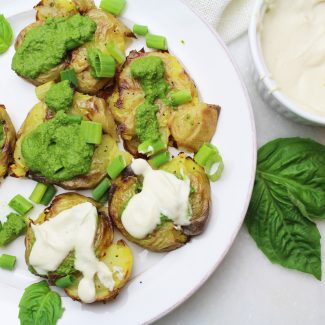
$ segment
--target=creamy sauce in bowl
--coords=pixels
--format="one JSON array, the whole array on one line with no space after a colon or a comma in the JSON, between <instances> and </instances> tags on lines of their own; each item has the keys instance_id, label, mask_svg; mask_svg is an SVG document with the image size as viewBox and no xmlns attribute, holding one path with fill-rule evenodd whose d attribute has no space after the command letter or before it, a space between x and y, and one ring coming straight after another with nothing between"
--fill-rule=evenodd
<instances>
[{"instance_id":1,"label":"creamy sauce in bowl","mask_svg":"<svg viewBox=\"0 0 325 325\"><path fill-rule=\"evenodd\" d=\"M40 275L46 275L48 272L56 270L71 251L75 251L75 268L81 272L83 276L78 287L78 295L83 303L93 303L96 299L96 292L94 280L96 274L103 286L112 291L115 284L112 271L104 263L99 261L95 254L94 243L97 227L97 211L94 205L88 202L77 205L69 209L63 211L53 218L39 225L31 225L36 239L31 251L29 262Z\"/></svg>"},{"instance_id":2,"label":"creamy sauce in bowl","mask_svg":"<svg viewBox=\"0 0 325 325\"><path fill-rule=\"evenodd\" d=\"M169 218L175 225L180 226L190 224L191 213L189 204L190 184L190 179L182 180L178 179L175 175L161 170L153 170L149 164L144 159L135 159L130 166L136 175L142 175L144 178L143 183L143 187L141 192L132 197L122 214L121 220L124 227L132 236L139 239L143 239L153 231L161 223L161 214Z\"/></svg>"},{"instance_id":3,"label":"creamy sauce in bowl","mask_svg":"<svg viewBox=\"0 0 325 325\"><path fill-rule=\"evenodd\" d=\"M260 27L261 41L261 45L265 62L271 74L271 78L276 82L277 89L292 100L300 107L306 111L325 117L325 0L275 0L270 2L269 7L265 14Z\"/></svg>"}]
</instances>

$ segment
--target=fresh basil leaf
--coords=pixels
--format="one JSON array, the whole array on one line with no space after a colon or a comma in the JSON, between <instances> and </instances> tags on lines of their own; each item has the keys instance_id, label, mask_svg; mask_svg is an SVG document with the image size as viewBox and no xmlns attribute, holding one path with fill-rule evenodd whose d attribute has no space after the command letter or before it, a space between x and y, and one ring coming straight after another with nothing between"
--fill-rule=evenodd
<instances>
[{"instance_id":1,"label":"fresh basil leaf","mask_svg":"<svg viewBox=\"0 0 325 325\"><path fill-rule=\"evenodd\" d=\"M64 310L61 303L61 297L55 292L51 291L46 281L41 281L41 282L33 284L26 288L19 305L19 318L22 325L55 325L62 315Z\"/></svg>"},{"instance_id":2,"label":"fresh basil leaf","mask_svg":"<svg viewBox=\"0 0 325 325\"><path fill-rule=\"evenodd\" d=\"M7 51L10 46L13 39L13 32L11 27L9 23L3 15L1 13L0 18L0 54L1 54Z\"/></svg>"},{"instance_id":3,"label":"fresh basil leaf","mask_svg":"<svg viewBox=\"0 0 325 325\"><path fill-rule=\"evenodd\" d=\"M325 218L325 147L317 142L308 139L292 138L275 140L262 147L258 152L256 179L252 197L245 221L249 232L259 247L271 262L279 264L285 267L312 274L320 281L322 272L321 270L320 235L315 223L310 220L314 218Z\"/></svg>"}]
</instances>

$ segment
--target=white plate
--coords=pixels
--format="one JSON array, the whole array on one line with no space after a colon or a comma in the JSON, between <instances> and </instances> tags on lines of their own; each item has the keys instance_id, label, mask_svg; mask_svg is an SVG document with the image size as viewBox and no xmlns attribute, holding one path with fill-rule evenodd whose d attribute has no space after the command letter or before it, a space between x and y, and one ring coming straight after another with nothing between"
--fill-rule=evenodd
<instances>
[{"instance_id":1,"label":"white plate","mask_svg":"<svg viewBox=\"0 0 325 325\"><path fill-rule=\"evenodd\" d=\"M151 253L132 245L134 251L135 265L132 279L114 302L89 306L74 302L67 297L63 297L65 312L59 324L90 324L95 321L99 324L144 324L157 319L173 309L193 294L207 279L223 259L231 245L241 225L248 206L255 174L256 151L254 122L247 93L225 47L216 34L179 0L128 0L127 8L123 15L127 24L132 27L133 22L148 25L153 33L166 35L170 50L179 58L197 85L203 100L208 103L221 105L222 109L217 132L212 141L219 147L225 162L225 170L221 180L212 186L212 198L213 204L210 220L205 232L184 247L168 254ZM16 270L12 272L0 270L0 296L1 316L7 325L19 323L17 318L19 301L25 287L39 279L28 272L24 259L24 250L23 237L1 250L0 254L5 252L16 255L18 259ZM37 101L34 92L34 87L17 76L10 68L11 59L15 50L11 47L9 51L0 57L0 103L5 104L17 130L25 118L27 113ZM30 9L38 0L0 0L0 10L8 17L16 36L21 29L34 20L35 13ZM9 210L6 203L18 192L28 198L35 184L32 180L8 178L0 186L0 211L3 218ZM139 49L144 45L141 40L132 44L130 49ZM42 206L38 206L32 213L32 217L36 217Z\"/></svg>"}]
</instances>

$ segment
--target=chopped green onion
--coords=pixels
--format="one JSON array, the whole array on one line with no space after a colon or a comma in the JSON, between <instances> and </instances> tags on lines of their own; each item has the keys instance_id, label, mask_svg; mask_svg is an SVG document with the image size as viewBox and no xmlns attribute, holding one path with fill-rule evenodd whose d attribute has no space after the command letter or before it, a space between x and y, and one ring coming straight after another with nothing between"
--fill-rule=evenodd
<instances>
[{"instance_id":1,"label":"chopped green onion","mask_svg":"<svg viewBox=\"0 0 325 325\"><path fill-rule=\"evenodd\" d=\"M67 275L67 276L61 278L55 281L55 285L60 288L66 288L72 285L73 285L76 280L76 278L75 277L71 275Z\"/></svg>"},{"instance_id":2,"label":"chopped green onion","mask_svg":"<svg viewBox=\"0 0 325 325\"><path fill-rule=\"evenodd\" d=\"M120 50L116 44L114 42L110 41L107 45L107 49L112 57L120 64L122 64L125 62L126 58L124 52Z\"/></svg>"},{"instance_id":3,"label":"chopped green onion","mask_svg":"<svg viewBox=\"0 0 325 325\"><path fill-rule=\"evenodd\" d=\"M166 151L152 157L149 161L149 162L154 168L158 168L162 165L166 163L170 160L170 153L167 151Z\"/></svg>"},{"instance_id":4,"label":"chopped green onion","mask_svg":"<svg viewBox=\"0 0 325 325\"><path fill-rule=\"evenodd\" d=\"M100 203L104 203L108 201L108 191L106 191L102 197L98 200Z\"/></svg>"},{"instance_id":5,"label":"chopped green onion","mask_svg":"<svg viewBox=\"0 0 325 325\"><path fill-rule=\"evenodd\" d=\"M167 50L168 48L167 43L167 39L163 36L151 34L148 33L146 36L146 44L148 48L163 50Z\"/></svg>"},{"instance_id":6,"label":"chopped green onion","mask_svg":"<svg viewBox=\"0 0 325 325\"><path fill-rule=\"evenodd\" d=\"M194 159L200 166L204 168L207 175L210 180L214 182L218 180L220 178L224 168L224 166L222 158L219 153L217 148L214 145L206 143L201 146L201 147L197 153L195 154Z\"/></svg>"},{"instance_id":7,"label":"chopped green onion","mask_svg":"<svg viewBox=\"0 0 325 325\"><path fill-rule=\"evenodd\" d=\"M71 69L67 69L60 72L60 75L61 81L66 80L67 80L72 84L77 87L78 86L78 82L75 70L74 68L69 68Z\"/></svg>"},{"instance_id":8,"label":"chopped green onion","mask_svg":"<svg viewBox=\"0 0 325 325\"><path fill-rule=\"evenodd\" d=\"M126 163L123 157L121 156L119 156L115 158L107 168L107 173L111 178L112 180L116 179L125 168L126 167Z\"/></svg>"},{"instance_id":9,"label":"chopped green onion","mask_svg":"<svg viewBox=\"0 0 325 325\"><path fill-rule=\"evenodd\" d=\"M102 124L100 123L89 121L82 121L81 124L81 133L84 138L86 142L86 143L95 144L99 145L101 143L102 139Z\"/></svg>"},{"instance_id":10,"label":"chopped green onion","mask_svg":"<svg viewBox=\"0 0 325 325\"><path fill-rule=\"evenodd\" d=\"M71 114L67 115L67 119L73 122L76 122L80 124L83 119L83 116L81 115L75 114L69 115Z\"/></svg>"},{"instance_id":11,"label":"chopped green onion","mask_svg":"<svg viewBox=\"0 0 325 325\"><path fill-rule=\"evenodd\" d=\"M134 24L133 28L133 32L136 34L144 36L147 34L148 34L149 30L148 32L148 27L144 25L142 25Z\"/></svg>"},{"instance_id":12,"label":"chopped green onion","mask_svg":"<svg viewBox=\"0 0 325 325\"><path fill-rule=\"evenodd\" d=\"M13 270L15 266L16 262L16 257L11 255L4 254L0 256L0 268L6 269L9 270Z\"/></svg>"},{"instance_id":13,"label":"chopped green onion","mask_svg":"<svg viewBox=\"0 0 325 325\"><path fill-rule=\"evenodd\" d=\"M149 156L153 155L162 151L166 150L167 147L165 143L161 140L158 140L153 142L151 141L145 141L138 146L138 152L142 154L146 154Z\"/></svg>"},{"instance_id":14,"label":"chopped green onion","mask_svg":"<svg viewBox=\"0 0 325 325\"><path fill-rule=\"evenodd\" d=\"M125 6L126 2L125 0L102 0L100 4L100 8L113 14L117 16L120 15L123 10Z\"/></svg>"},{"instance_id":15,"label":"chopped green onion","mask_svg":"<svg viewBox=\"0 0 325 325\"><path fill-rule=\"evenodd\" d=\"M100 50L96 49L89 49L88 52L88 58L90 65L92 68L92 73L94 77L99 78L107 77L110 78L114 76L115 74L116 69L116 65L115 61L113 57L109 55L103 54Z\"/></svg>"},{"instance_id":16,"label":"chopped green onion","mask_svg":"<svg viewBox=\"0 0 325 325\"><path fill-rule=\"evenodd\" d=\"M46 191L48 186L42 183L37 183L37 184L34 189L32 193L29 198L29 199L35 203L40 203L42 198L44 195Z\"/></svg>"},{"instance_id":17,"label":"chopped green onion","mask_svg":"<svg viewBox=\"0 0 325 325\"><path fill-rule=\"evenodd\" d=\"M53 82L55 81L50 81L46 83L35 88L35 93L37 97L40 101L44 101L46 94L55 83Z\"/></svg>"},{"instance_id":18,"label":"chopped green onion","mask_svg":"<svg viewBox=\"0 0 325 325\"><path fill-rule=\"evenodd\" d=\"M92 198L93 196L94 200L99 201L107 191L111 185L111 181L107 178L104 178L92 191Z\"/></svg>"},{"instance_id":19,"label":"chopped green onion","mask_svg":"<svg viewBox=\"0 0 325 325\"><path fill-rule=\"evenodd\" d=\"M49 185L43 197L40 202L41 204L46 206L51 202L57 191L57 190L54 185Z\"/></svg>"},{"instance_id":20,"label":"chopped green onion","mask_svg":"<svg viewBox=\"0 0 325 325\"><path fill-rule=\"evenodd\" d=\"M14 210L20 214L23 215L30 211L33 207L33 205L27 200L22 196L19 194L12 199L11 200L8 205Z\"/></svg>"},{"instance_id":21,"label":"chopped green onion","mask_svg":"<svg viewBox=\"0 0 325 325\"><path fill-rule=\"evenodd\" d=\"M190 91L188 90L183 90L175 92L170 94L171 100L173 105L178 106L192 101L192 95Z\"/></svg>"}]
</instances>

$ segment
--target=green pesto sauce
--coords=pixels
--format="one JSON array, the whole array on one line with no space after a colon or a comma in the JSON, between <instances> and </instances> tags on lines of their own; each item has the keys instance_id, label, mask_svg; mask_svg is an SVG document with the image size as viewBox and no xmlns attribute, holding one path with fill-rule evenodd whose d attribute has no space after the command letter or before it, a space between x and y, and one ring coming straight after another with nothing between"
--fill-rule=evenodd
<instances>
[{"instance_id":1,"label":"green pesto sauce","mask_svg":"<svg viewBox=\"0 0 325 325\"><path fill-rule=\"evenodd\" d=\"M22 154L28 168L32 171L40 174L51 181L60 181L69 180L76 176L88 173L91 167L93 152L94 154L94 145L85 143L80 130L80 124L76 121L71 120L65 113L59 111L54 118L42 124L23 138L22 145Z\"/></svg>"},{"instance_id":2,"label":"green pesto sauce","mask_svg":"<svg viewBox=\"0 0 325 325\"><path fill-rule=\"evenodd\" d=\"M52 110L56 112L61 110L66 111L70 109L72 105L73 99L73 91L68 80L65 80L53 85L46 94L45 97L45 102L48 107Z\"/></svg>"},{"instance_id":3,"label":"green pesto sauce","mask_svg":"<svg viewBox=\"0 0 325 325\"><path fill-rule=\"evenodd\" d=\"M2 121L0 121L0 149L1 149L4 143L5 139L5 135L4 124L3 125Z\"/></svg>"},{"instance_id":4,"label":"green pesto sauce","mask_svg":"<svg viewBox=\"0 0 325 325\"><path fill-rule=\"evenodd\" d=\"M27 227L25 219L21 216L17 214L13 213L10 213L7 217L7 221L3 223L0 232L0 247L6 246L26 231Z\"/></svg>"},{"instance_id":5,"label":"green pesto sauce","mask_svg":"<svg viewBox=\"0 0 325 325\"><path fill-rule=\"evenodd\" d=\"M88 17L77 14L69 17L59 18L50 18L46 20L44 24L33 28L27 32L21 44L14 55L12 62L12 69L20 75L24 77L33 79L38 77L42 73L47 72L62 62L69 51L91 40L96 30L96 23Z\"/></svg>"},{"instance_id":6,"label":"green pesto sauce","mask_svg":"<svg viewBox=\"0 0 325 325\"><path fill-rule=\"evenodd\" d=\"M155 105L155 100L160 99L167 101L167 94L171 88L164 78L165 72L164 63L159 57L153 56L144 56L134 60L130 66L132 78L139 80L141 86L145 94L145 102L138 107L136 111L136 133L141 142L148 141L157 141L160 137L159 126L156 114L159 106Z\"/></svg>"}]
</instances>

